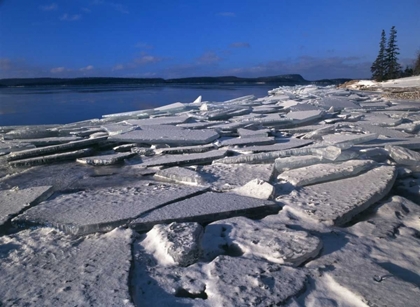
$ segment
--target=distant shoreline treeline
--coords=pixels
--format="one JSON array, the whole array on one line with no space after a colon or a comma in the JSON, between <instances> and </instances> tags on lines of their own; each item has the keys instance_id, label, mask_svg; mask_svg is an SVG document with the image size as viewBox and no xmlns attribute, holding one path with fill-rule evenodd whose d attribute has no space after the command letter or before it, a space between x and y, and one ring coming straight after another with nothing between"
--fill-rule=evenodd
<instances>
[{"instance_id":1,"label":"distant shoreline treeline","mask_svg":"<svg viewBox=\"0 0 420 307\"><path fill-rule=\"evenodd\" d=\"M226 84L247 85L256 84L301 85L315 84L318 85L336 85L352 80L347 78L333 79L326 79L314 81L305 80L300 74L283 75L266 77L250 78L242 78L233 76L211 77L196 77L172 79L154 78L126 78L104 77L76 78L20 78L0 79L0 87L33 86L77 86L100 85L165 85L188 84L192 85L197 84Z\"/></svg>"}]
</instances>

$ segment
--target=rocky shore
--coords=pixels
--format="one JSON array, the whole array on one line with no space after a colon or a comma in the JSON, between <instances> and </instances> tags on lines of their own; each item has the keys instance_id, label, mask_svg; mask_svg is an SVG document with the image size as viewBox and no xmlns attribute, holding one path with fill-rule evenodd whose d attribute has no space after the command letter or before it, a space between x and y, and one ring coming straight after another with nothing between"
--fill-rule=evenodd
<instances>
[{"instance_id":1,"label":"rocky shore","mask_svg":"<svg viewBox=\"0 0 420 307\"><path fill-rule=\"evenodd\" d=\"M356 82L343 88L314 86L285 86L274 89L262 98L248 96L222 102L203 101L200 97L192 103L177 103L153 109L105 115L101 118L63 125L33 126L0 126L0 306L309 306L417 306L420 299L420 120L419 83L410 79L393 85Z\"/></svg>"}]
</instances>

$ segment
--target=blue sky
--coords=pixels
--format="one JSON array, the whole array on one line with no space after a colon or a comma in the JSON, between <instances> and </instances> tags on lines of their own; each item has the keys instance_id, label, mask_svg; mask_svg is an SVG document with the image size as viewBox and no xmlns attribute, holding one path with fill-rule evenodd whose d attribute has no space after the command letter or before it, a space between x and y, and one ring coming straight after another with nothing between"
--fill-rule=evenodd
<instances>
[{"instance_id":1,"label":"blue sky","mask_svg":"<svg viewBox=\"0 0 420 307\"><path fill-rule=\"evenodd\" d=\"M370 76L370 66L377 54L381 30L388 32L392 25L396 25L400 61L403 65L411 63L420 47L420 0L354 0L350 1L332 0L153 0L146 1L142 0L59 0L55 1L9 0L0 0L0 78L33 77L80 77L84 76L151 77L175 78L179 77L232 75L250 77L298 73L310 80L325 78L365 78Z\"/></svg>"}]
</instances>

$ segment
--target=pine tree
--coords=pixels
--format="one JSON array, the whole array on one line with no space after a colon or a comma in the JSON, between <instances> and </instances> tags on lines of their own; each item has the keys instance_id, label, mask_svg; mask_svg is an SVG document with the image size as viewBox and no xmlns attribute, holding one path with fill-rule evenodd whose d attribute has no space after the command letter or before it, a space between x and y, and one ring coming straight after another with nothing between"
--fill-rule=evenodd
<instances>
[{"instance_id":1,"label":"pine tree","mask_svg":"<svg viewBox=\"0 0 420 307\"><path fill-rule=\"evenodd\" d=\"M413 71L413 75L420 75L420 51L418 51L416 60L415 61Z\"/></svg>"},{"instance_id":2,"label":"pine tree","mask_svg":"<svg viewBox=\"0 0 420 307\"><path fill-rule=\"evenodd\" d=\"M396 37L397 32L395 28L395 26L392 26L390 33L386 50L385 63L385 78L388 79L395 79L399 77L400 77L401 71L401 66L398 62L398 60L397 56L399 55Z\"/></svg>"},{"instance_id":3,"label":"pine tree","mask_svg":"<svg viewBox=\"0 0 420 307\"><path fill-rule=\"evenodd\" d=\"M381 81L384 80L385 74L386 73L385 68L386 70L385 63L385 55L386 57L385 51L386 39L385 32L386 31L382 30L380 44L379 52L377 57L376 59L371 66L372 78L373 79L377 81Z\"/></svg>"}]
</instances>

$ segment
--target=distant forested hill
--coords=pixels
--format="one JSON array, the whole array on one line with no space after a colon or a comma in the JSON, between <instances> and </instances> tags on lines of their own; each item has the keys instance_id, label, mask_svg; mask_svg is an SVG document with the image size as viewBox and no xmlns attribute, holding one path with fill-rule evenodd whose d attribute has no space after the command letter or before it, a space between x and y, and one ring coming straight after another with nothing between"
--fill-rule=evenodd
<instances>
[{"instance_id":1,"label":"distant forested hill","mask_svg":"<svg viewBox=\"0 0 420 307\"><path fill-rule=\"evenodd\" d=\"M232 76L210 77L197 77L170 79L154 78L117 78L103 77L81 78L24 78L0 79L0 86L4 87L17 86L45 86L52 85L65 86L102 85L116 85L120 84L129 85L156 84L156 85L189 84L261 84L261 83L277 85L302 85L311 84L324 85L339 84L350 80L352 79L327 79L315 81L311 81L305 80L300 74L291 74L287 75L283 75L263 77L253 78L244 78Z\"/></svg>"}]
</instances>

